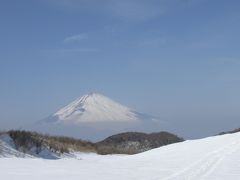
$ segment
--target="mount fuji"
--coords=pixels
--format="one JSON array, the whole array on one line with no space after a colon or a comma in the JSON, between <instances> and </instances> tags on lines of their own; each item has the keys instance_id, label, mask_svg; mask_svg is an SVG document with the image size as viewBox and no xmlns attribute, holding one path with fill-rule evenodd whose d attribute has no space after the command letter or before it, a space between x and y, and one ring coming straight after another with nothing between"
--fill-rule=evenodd
<instances>
[{"instance_id":1,"label":"mount fuji","mask_svg":"<svg viewBox=\"0 0 240 180\"><path fill-rule=\"evenodd\" d=\"M101 94L97 93L89 93L77 99L68 105L64 107L52 115L44 119L37 123L38 124L37 129L48 133L52 133L60 135L69 135L80 138L85 138L89 139L94 140L96 136L98 140L112 134L121 132L126 131L141 131L146 132L159 131L161 126L161 121L153 116L137 112Z\"/></svg>"}]
</instances>

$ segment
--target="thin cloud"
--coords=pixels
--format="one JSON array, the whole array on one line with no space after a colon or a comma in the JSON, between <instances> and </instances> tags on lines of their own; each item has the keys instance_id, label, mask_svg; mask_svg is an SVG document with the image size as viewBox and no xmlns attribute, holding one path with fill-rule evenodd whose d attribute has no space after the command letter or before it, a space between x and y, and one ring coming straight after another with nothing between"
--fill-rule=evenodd
<instances>
[{"instance_id":1,"label":"thin cloud","mask_svg":"<svg viewBox=\"0 0 240 180\"><path fill-rule=\"evenodd\" d=\"M57 51L64 52L70 52L68 53L75 52L98 52L101 50L97 48L73 48L71 49L60 49Z\"/></svg>"},{"instance_id":2,"label":"thin cloud","mask_svg":"<svg viewBox=\"0 0 240 180\"><path fill-rule=\"evenodd\" d=\"M58 54L68 54L83 53L96 53L101 52L101 49L97 48L86 48L82 47L80 48L61 48L53 49L43 50L47 53Z\"/></svg>"},{"instance_id":3,"label":"thin cloud","mask_svg":"<svg viewBox=\"0 0 240 180\"><path fill-rule=\"evenodd\" d=\"M64 40L64 42L74 42L81 41L88 38L88 35L84 33L83 33L81 34L80 34L72 36L66 37Z\"/></svg>"}]
</instances>

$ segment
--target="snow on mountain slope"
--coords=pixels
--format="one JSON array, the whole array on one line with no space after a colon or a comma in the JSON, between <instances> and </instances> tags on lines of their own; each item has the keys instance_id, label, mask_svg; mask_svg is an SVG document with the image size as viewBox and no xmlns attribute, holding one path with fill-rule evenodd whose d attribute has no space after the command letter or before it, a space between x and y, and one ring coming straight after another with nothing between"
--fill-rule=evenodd
<instances>
[{"instance_id":1,"label":"snow on mountain slope","mask_svg":"<svg viewBox=\"0 0 240 180\"><path fill-rule=\"evenodd\" d=\"M135 114L128 108L102 95L94 93L92 93L84 96L65 107L53 115L56 117L61 121L66 121L87 122L91 122L112 121L136 121L138 120Z\"/></svg>"},{"instance_id":2,"label":"snow on mountain slope","mask_svg":"<svg viewBox=\"0 0 240 180\"><path fill-rule=\"evenodd\" d=\"M40 180L44 179L46 180L51 179L66 180L64 179L75 180L82 179L89 180L93 180L95 179L102 180L158 180L235 180L240 179L240 133L231 134L206 138L198 140L191 140L166 146L135 155L123 156L103 156L88 154L90 155L81 155L80 153L78 159L64 159L52 161L47 160L17 159L10 159L0 158L1 179L22 180L32 180L30 179Z\"/></svg>"},{"instance_id":3,"label":"snow on mountain slope","mask_svg":"<svg viewBox=\"0 0 240 180\"><path fill-rule=\"evenodd\" d=\"M78 124L79 123L102 123L100 122L111 123L119 122L128 123L136 123L140 121L143 116L141 118L141 114L133 111L131 109L116 102L107 97L100 94L94 93L90 93L76 100L60 110L53 115L47 119L47 121L52 122L74 123Z\"/></svg>"}]
</instances>

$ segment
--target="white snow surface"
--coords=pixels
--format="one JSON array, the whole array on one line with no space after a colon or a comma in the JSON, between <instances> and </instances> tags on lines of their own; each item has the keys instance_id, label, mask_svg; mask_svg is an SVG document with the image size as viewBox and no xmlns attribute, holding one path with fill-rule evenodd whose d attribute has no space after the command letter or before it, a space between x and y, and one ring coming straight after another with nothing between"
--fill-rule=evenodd
<instances>
[{"instance_id":1,"label":"white snow surface","mask_svg":"<svg viewBox=\"0 0 240 180\"><path fill-rule=\"evenodd\" d=\"M139 154L135 155L128 155L120 156L114 155L102 156L94 154L77 154L77 158L65 158L58 160L51 160L24 158L0 158L1 179L6 180L10 179L13 180L56 180L77 180L81 179L88 180L168 180L235 180L240 179L240 133L235 134L231 134L206 138L198 140L191 140L162 147Z\"/></svg>"},{"instance_id":2,"label":"white snow surface","mask_svg":"<svg viewBox=\"0 0 240 180\"><path fill-rule=\"evenodd\" d=\"M138 121L138 119L137 114L136 114L130 109L114 101L107 97L97 93L90 93L76 100L60 110L53 115L53 117L61 122L68 122L83 123L87 122L87 123L91 122L95 123L96 122L134 122Z\"/></svg>"}]
</instances>

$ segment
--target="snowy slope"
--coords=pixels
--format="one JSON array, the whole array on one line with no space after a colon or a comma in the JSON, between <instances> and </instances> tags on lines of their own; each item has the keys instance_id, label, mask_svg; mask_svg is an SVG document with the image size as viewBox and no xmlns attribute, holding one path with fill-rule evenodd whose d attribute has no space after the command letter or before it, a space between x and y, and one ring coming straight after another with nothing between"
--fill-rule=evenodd
<instances>
[{"instance_id":1,"label":"snowy slope","mask_svg":"<svg viewBox=\"0 0 240 180\"><path fill-rule=\"evenodd\" d=\"M54 114L47 119L48 122L52 122L75 123L99 123L103 122L108 123L120 122L135 123L139 121L140 121L143 116L139 113L135 112L129 108L118 103L107 97L97 93L90 93L86 95L85 95L71 103ZM145 114L144 118L148 117Z\"/></svg>"},{"instance_id":2,"label":"snowy slope","mask_svg":"<svg viewBox=\"0 0 240 180\"><path fill-rule=\"evenodd\" d=\"M94 93L92 93L84 96L79 99L78 99L67 106L63 108L53 115L56 117L61 121L65 121L86 122L100 122L105 121L109 122L113 121L116 122L121 121L125 121L129 122L136 121L138 120L136 114L135 114L128 108L102 95Z\"/></svg>"},{"instance_id":3,"label":"snowy slope","mask_svg":"<svg viewBox=\"0 0 240 180\"><path fill-rule=\"evenodd\" d=\"M47 160L19 159L10 159L0 158L1 179L22 180L33 180L51 179L66 180L64 179L75 180L81 179L88 180L113 180L111 179L118 180L235 180L240 179L240 133L233 134L213 137L197 140L186 141L181 143L174 144L156 149L140 154L128 156L101 156L89 154L90 155L81 155L81 153L77 159L64 159L51 161Z\"/></svg>"},{"instance_id":4,"label":"snowy slope","mask_svg":"<svg viewBox=\"0 0 240 180\"><path fill-rule=\"evenodd\" d=\"M13 157L30 158L34 158L53 159L58 159L64 157L75 157L74 155L68 154L62 154L51 151L47 146L43 145L40 152L36 153L36 146L29 147L29 149L27 150L22 151L18 150L17 149L11 137L6 133L0 135L0 157L6 157L10 158Z\"/></svg>"},{"instance_id":5,"label":"snowy slope","mask_svg":"<svg viewBox=\"0 0 240 180\"><path fill-rule=\"evenodd\" d=\"M0 157L32 157L32 156L24 154L24 153L17 151L14 144L12 140L9 136L10 135L5 134L1 134L0 137Z\"/></svg>"}]
</instances>

